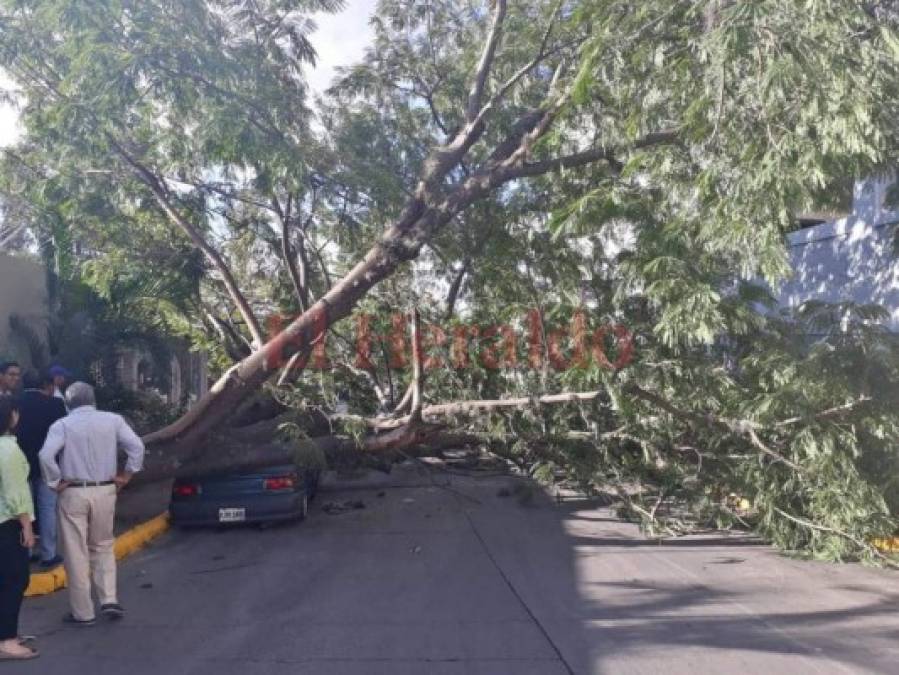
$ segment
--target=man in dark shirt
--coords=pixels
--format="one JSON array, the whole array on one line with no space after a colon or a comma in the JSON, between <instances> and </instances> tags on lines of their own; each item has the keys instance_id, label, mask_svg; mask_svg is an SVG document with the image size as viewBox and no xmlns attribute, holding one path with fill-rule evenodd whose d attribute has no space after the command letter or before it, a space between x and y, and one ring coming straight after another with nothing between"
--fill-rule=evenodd
<instances>
[{"instance_id":1,"label":"man in dark shirt","mask_svg":"<svg viewBox=\"0 0 899 675\"><path fill-rule=\"evenodd\" d=\"M36 508L40 536L39 550L42 567L50 568L62 563L62 558L57 554L56 517L57 494L42 480L38 458L38 454L46 439L50 425L67 414L63 401L53 396L54 388L53 378L47 373L40 375L33 373L27 373L24 379L24 390L19 398L20 418L16 433L18 443L28 460L30 468L29 480L31 484Z\"/></svg>"}]
</instances>

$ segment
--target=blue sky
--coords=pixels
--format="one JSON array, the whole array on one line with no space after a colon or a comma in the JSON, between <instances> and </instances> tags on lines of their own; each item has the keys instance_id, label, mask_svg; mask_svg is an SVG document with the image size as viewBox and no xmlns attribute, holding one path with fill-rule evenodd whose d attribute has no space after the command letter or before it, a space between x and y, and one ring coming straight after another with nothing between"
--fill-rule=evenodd
<instances>
[{"instance_id":1,"label":"blue sky","mask_svg":"<svg viewBox=\"0 0 899 675\"><path fill-rule=\"evenodd\" d=\"M335 73L336 67L349 64L358 60L371 39L371 33L368 22L378 0L346 0L346 9L334 15L320 14L314 17L319 28L311 37L311 41L319 54L318 66L307 75L313 91L320 92L328 87ZM0 146L7 145L15 141L20 133L17 123L17 113L13 107L0 104ZM12 83L0 71L0 89L8 90Z\"/></svg>"}]
</instances>

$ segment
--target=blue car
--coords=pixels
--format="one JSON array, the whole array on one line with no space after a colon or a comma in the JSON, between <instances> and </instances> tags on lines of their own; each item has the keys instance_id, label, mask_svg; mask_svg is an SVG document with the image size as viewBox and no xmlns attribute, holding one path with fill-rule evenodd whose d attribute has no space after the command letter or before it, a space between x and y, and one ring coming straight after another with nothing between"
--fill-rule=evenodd
<instances>
[{"instance_id":1,"label":"blue car","mask_svg":"<svg viewBox=\"0 0 899 675\"><path fill-rule=\"evenodd\" d=\"M176 479L173 485L170 507L170 519L175 525L188 526L257 523L305 519L310 501L316 494L320 471L299 471L295 465L285 465L241 473L235 473Z\"/></svg>"}]
</instances>

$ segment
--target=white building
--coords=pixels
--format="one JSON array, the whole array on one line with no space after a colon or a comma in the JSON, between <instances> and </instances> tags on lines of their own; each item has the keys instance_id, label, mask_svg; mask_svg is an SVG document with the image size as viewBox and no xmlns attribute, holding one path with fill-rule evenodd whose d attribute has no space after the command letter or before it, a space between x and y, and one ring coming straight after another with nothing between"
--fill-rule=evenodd
<instances>
[{"instance_id":1,"label":"white building","mask_svg":"<svg viewBox=\"0 0 899 675\"><path fill-rule=\"evenodd\" d=\"M889 313L888 325L891 331L899 332L899 245L896 239L899 210L888 204L888 193L893 179L873 179L856 182L854 188L852 210L848 216L821 223L789 234L788 243L794 274L781 287L776 295L783 306L796 307L809 299L833 303L850 301L859 304L879 304Z\"/></svg>"}]
</instances>

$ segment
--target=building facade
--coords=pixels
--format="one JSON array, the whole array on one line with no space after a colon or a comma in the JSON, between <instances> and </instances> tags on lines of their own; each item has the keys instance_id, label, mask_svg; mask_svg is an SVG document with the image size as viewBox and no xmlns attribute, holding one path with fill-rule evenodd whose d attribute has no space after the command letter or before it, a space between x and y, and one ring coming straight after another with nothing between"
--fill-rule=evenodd
<instances>
[{"instance_id":1,"label":"building facade","mask_svg":"<svg viewBox=\"0 0 899 675\"><path fill-rule=\"evenodd\" d=\"M788 245L794 275L781 286L776 295L782 306L794 308L807 301L816 300L830 303L845 302L882 305L888 315L887 325L892 332L899 333L899 246L898 238L899 210L888 199L893 179L872 178L855 183L852 210L847 216L808 227L788 235Z\"/></svg>"},{"instance_id":2,"label":"building facade","mask_svg":"<svg viewBox=\"0 0 899 675\"><path fill-rule=\"evenodd\" d=\"M48 344L50 316L46 269L31 258L0 253L0 360L16 360L26 369L45 367L52 362ZM171 356L167 363L157 363L157 358L148 352L135 347L122 346L117 348L114 356L116 380L128 390L153 393L172 404L191 403L208 391L207 354L190 351L187 345L177 340L171 340L168 345ZM76 373L76 377L88 377L88 373ZM61 364L70 367L74 364Z\"/></svg>"}]
</instances>

